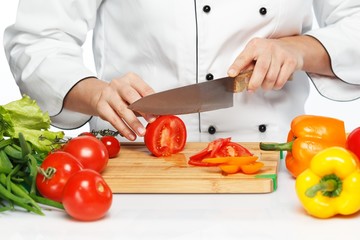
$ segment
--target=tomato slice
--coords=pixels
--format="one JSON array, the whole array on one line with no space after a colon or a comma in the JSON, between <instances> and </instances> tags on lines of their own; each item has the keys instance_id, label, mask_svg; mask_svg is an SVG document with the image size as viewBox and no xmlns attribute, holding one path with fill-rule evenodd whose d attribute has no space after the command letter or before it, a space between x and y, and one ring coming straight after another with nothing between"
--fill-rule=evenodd
<instances>
[{"instance_id":1,"label":"tomato slice","mask_svg":"<svg viewBox=\"0 0 360 240\"><path fill-rule=\"evenodd\" d=\"M177 153L183 150L185 146L187 135L186 127L183 121L178 117L173 115L159 116L154 122L148 124L146 128L146 132L144 138L144 142L149 151L154 155L158 157L163 156L169 156L173 154Z\"/></svg>"},{"instance_id":2,"label":"tomato slice","mask_svg":"<svg viewBox=\"0 0 360 240\"><path fill-rule=\"evenodd\" d=\"M191 156L190 155L190 160L201 160L205 158L210 158L214 157L221 148L226 145L230 142L231 138L219 138L209 143L207 147L196 154Z\"/></svg>"},{"instance_id":3,"label":"tomato slice","mask_svg":"<svg viewBox=\"0 0 360 240\"><path fill-rule=\"evenodd\" d=\"M215 153L215 157L230 157L247 156L251 156L253 155L248 149L237 143L233 142L228 142L227 144L222 147Z\"/></svg>"},{"instance_id":4,"label":"tomato slice","mask_svg":"<svg viewBox=\"0 0 360 240\"><path fill-rule=\"evenodd\" d=\"M217 166L219 163L207 162L201 161L206 158L229 157L234 157L251 156L253 155L248 149L237 143L231 141L231 137L227 138L219 138L209 143L207 147L194 155L190 156L188 164L196 166Z\"/></svg>"}]
</instances>

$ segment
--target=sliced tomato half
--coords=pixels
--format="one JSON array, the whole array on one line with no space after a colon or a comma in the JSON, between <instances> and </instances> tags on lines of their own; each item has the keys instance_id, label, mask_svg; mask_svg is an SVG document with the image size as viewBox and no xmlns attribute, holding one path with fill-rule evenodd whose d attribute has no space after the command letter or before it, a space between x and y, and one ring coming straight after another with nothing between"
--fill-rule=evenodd
<instances>
[{"instance_id":1,"label":"sliced tomato half","mask_svg":"<svg viewBox=\"0 0 360 240\"><path fill-rule=\"evenodd\" d=\"M186 127L183 121L178 117L173 115L159 116L154 122L148 124L146 128L146 132L144 138L144 142L149 151L154 155L158 157L163 156L169 156L173 154L177 153L183 150L185 146L187 135Z\"/></svg>"}]
</instances>

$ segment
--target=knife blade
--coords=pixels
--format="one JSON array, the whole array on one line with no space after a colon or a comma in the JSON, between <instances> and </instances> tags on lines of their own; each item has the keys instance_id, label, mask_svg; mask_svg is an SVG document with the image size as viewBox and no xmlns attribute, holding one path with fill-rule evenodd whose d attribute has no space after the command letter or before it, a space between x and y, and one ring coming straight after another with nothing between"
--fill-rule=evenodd
<instances>
[{"instance_id":1,"label":"knife blade","mask_svg":"<svg viewBox=\"0 0 360 240\"><path fill-rule=\"evenodd\" d=\"M248 80L251 76L252 70L241 72L237 77L226 77L205 82L185 86L164 91L152 94L144 97L136 101L128 106L129 109L139 113L143 113L157 115L176 115L210 111L218 109L233 107L233 96L235 92L240 92L246 89Z\"/></svg>"}]
</instances>

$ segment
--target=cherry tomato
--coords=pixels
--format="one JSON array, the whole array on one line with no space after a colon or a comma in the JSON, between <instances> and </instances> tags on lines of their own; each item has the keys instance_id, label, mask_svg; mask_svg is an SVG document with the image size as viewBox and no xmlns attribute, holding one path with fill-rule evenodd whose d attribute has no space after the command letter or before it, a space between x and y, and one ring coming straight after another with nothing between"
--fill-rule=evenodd
<instances>
[{"instance_id":1,"label":"cherry tomato","mask_svg":"<svg viewBox=\"0 0 360 240\"><path fill-rule=\"evenodd\" d=\"M84 168L88 169L92 169L98 172L102 172L106 167L108 163L109 157L108 152L104 144L98 139L94 137L88 136L79 136L69 140L63 147L63 151L67 152L71 154L77 158L83 166Z\"/></svg>"},{"instance_id":2,"label":"cherry tomato","mask_svg":"<svg viewBox=\"0 0 360 240\"><path fill-rule=\"evenodd\" d=\"M186 142L187 134L185 125L183 121L179 117L171 115L167 115L158 117L154 122L148 124L146 128L146 132L144 138L145 145L152 154L158 157L163 156L169 156L173 154L177 153L183 150Z\"/></svg>"},{"instance_id":3,"label":"cherry tomato","mask_svg":"<svg viewBox=\"0 0 360 240\"><path fill-rule=\"evenodd\" d=\"M83 132L78 135L80 136L87 136L96 137L93 133L89 132Z\"/></svg>"},{"instance_id":4,"label":"cherry tomato","mask_svg":"<svg viewBox=\"0 0 360 240\"><path fill-rule=\"evenodd\" d=\"M117 155L120 151L121 145L120 147L120 142L118 141L116 137L112 136L104 136L100 138L101 142L106 146L109 156L109 158L113 158L117 156Z\"/></svg>"},{"instance_id":5,"label":"cherry tomato","mask_svg":"<svg viewBox=\"0 0 360 240\"><path fill-rule=\"evenodd\" d=\"M47 198L58 202L62 202L62 195L63 189L66 183L71 176L75 173L81 170L83 167L79 161L75 157L68 153L59 150L55 152L51 153L45 158L40 167L41 171L37 174L36 181L36 185L38 190L41 195Z\"/></svg>"},{"instance_id":6,"label":"cherry tomato","mask_svg":"<svg viewBox=\"0 0 360 240\"><path fill-rule=\"evenodd\" d=\"M97 220L104 217L110 208L112 203L112 192L108 185L99 173L93 170L89 169L85 169L76 173L70 177L67 183L64 188L63 195L63 201L62 201L65 211L72 217L78 220L85 221L92 221Z\"/></svg>"},{"instance_id":7,"label":"cherry tomato","mask_svg":"<svg viewBox=\"0 0 360 240\"><path fill-rule=\"evenodd\" d=\"M352 152L357 156L358 160L360 160L360 127L358 127L351 131L347 138L346 143L346 148Z\"/></svg>"}]
</instances>

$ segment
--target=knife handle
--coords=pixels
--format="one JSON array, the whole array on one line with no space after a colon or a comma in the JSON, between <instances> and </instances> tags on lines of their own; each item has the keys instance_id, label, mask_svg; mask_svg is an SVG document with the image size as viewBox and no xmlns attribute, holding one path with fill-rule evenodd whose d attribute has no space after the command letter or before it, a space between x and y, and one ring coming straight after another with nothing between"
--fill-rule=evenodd
<instances>
[{"instance_id":1,"label":"knife handle","mask_svg":"<svg viewBox=\"0 0 360 240\"><path fill-rule=\"evenodd\" d=\"M251 76L253 72L253 70L248 70L241 73L237 76L235 77L234 82L233 91L234 93L238 93L243 91L247 89L248 83Z\"/></svg>"},{"instance_id":2,"label":"knife handle","mask_svg":"<svg viewBox=\"0 0 360 240\"><path fill-rule=\"evenodd\" d=\"M247 89L248 85L248 83L252 75L253 71L253 69L249 70L247 70L239 74L239 75L235 77L234 82L233 91L234 93L238 93L243 91ZM293 79L293 75L292 74L288 80L289 81L291 81Z\"/></svg>"}]
</instances>

